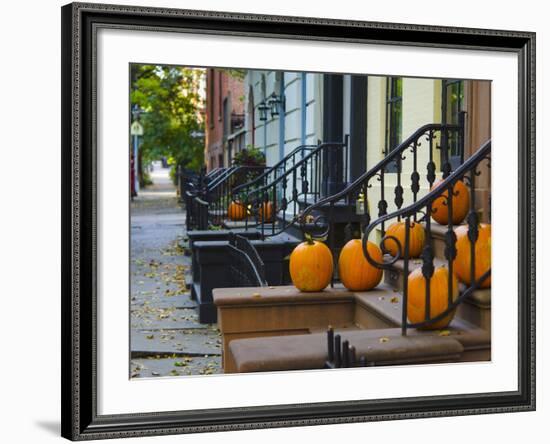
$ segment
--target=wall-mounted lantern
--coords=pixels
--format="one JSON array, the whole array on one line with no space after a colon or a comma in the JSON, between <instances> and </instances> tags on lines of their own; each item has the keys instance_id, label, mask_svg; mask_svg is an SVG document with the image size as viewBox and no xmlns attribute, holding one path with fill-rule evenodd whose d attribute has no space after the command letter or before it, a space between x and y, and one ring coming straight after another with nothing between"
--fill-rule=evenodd
<instances>
[{"instance_id":1,"label":"wall-mounted lantern","mask_svg":"<svg viewBox=\"0 0 550 444\"><path fill-rule=\"evenodd\" d=\"M271 116L274 117L279 116L281 112L285 112L285 97L283 96L276 95L274 91L269 98L268 100L268 104L271 110Z\"/></svg>"},{"instance_id":2,"label":"wall-mounted lantern","mask_svg":"<svg viewBox=\"0 0 550 444\"><path fill-rule=\"evenodd\" d=\"M267 121L267 112L270 108L271 107L267 105L265 101L262 101L258 106L259 116L259 120L262 121Z\"/></svg>"}]
</instances>

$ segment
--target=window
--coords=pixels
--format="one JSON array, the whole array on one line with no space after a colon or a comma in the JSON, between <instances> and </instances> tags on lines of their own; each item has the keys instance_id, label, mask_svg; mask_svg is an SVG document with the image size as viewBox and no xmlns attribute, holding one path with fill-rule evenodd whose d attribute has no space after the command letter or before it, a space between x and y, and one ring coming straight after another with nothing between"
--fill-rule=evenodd
<instances>
[{"instance_id":1,"label":"window","mask_svg":"<svg viewBox=\"0 0 550 444\"><path fill-rule=\"evenodd\" d=\"M385 154L386 156L400 144L402 136L402 78L388 77L386 80L386 107L385 130ZM393 161L387 167L387 172L393 172L397 171L397 167Z\"/></svg>"},{"instance_id":2,"label":"window","mask_svg":"<svg viewBox=\"0 0 550 444\"><path fill-rule=\"evenodd\" d=\"M209 74L207 79L208 85L208 117L209 127L212 128L214 127L214 113L215 91L215 79L214 77L215 73L214 69L209 69Z\"/></svg>"},{"instance_id":3,"label":"window","mask_svg":"<svg viewBox=\"0 0 550 444\"><path fill-rule=\"evenodd\" d=\"M224 158L223 154L219 154L218 157L218 166L220 167L224 167Z\"/></svg>"},{"instance_id":4,"label":"window","mask_svg":"<svg viewBox=\"0 0 550 444\"><path fill-rule=\"evenodd\" d=\"M230 104L230 100L229 96L224 98L223 97L222 106L222 121L223 135L224 141L231 132L231 121Z\"/></svg>"},{"instance_id":5,"label":"window","mask_svg":"<svg viewBox=\"0 0 550 444\"><path fill-rule=\"evenodd\" d=\"M447 124L458 125L463 124L464 98L464 80L442 80L442 123ZM463 162L464 157L462 141L459 138L459 133L455 131L449 133L449 159L453 170Z\"/></svg>"},{"instance_id":6,"label":"window","mask_svg":"<svg viewBox=\"0 0 550 444\"><path fill-rule=\"evenodd\" d=\"M386 127L385 132L386 136L385 145L385 153L388 154L398 146L401 141L402 133L402 78L388 77L386 80Z\"/></svg>"},{"instance_id":7,"label":"window","mask_svg":"<svg viewBox=\"0 0 550 444\"><path fill-rule=\"evenodd\" d=\"M218 75L218 120L221 121L222 119L222 73L221 71L217 71Z\"/></svg>"}]
</instances>

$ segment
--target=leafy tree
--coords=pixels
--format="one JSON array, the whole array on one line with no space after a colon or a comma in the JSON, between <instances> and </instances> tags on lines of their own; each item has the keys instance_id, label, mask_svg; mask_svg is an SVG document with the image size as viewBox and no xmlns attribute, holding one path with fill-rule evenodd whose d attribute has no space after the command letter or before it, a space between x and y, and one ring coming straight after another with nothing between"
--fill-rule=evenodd
<instances>
[{"instance_id":1,"label":"leafy tree","mask_svg":"<svg viewBox=\"0 0 550 444\"><path fill-rule=\"evenodd\" d=\"M165 156L173 166L180 163L186 168L198 171L203 164L204 154L204 139L199 135L204 134L204 119L203 115L204 101L199 93L204 77L204 70L172 66L131 64L131 106L137 105L143 110L140 119L144 129L144 133L140 149L140 166Z\"/></svg>"}]
</instances>

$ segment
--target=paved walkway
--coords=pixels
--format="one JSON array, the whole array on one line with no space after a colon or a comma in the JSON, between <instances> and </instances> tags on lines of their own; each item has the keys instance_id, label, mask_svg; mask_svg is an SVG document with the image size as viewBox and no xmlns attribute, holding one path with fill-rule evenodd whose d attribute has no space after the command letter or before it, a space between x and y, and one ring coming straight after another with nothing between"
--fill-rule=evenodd
<instances>
[{"instance_id":1,"label":"paved walkway","mask_svg":"<svg viewBox=\"0 0 550 444\"><path fill-rule=\"evenodd\" d=\"M153 185L140 192L131 205L131 363L130 374L131 378L221 373L221 337L216 325L199 324L195 310L196 304L191 298L184 278L189 272L190 258L184 254L183 240L185 235L185 215L177 201L176 191L169 177L169 171L156 164L151 175Z\"/></svg>"}]
</instances>

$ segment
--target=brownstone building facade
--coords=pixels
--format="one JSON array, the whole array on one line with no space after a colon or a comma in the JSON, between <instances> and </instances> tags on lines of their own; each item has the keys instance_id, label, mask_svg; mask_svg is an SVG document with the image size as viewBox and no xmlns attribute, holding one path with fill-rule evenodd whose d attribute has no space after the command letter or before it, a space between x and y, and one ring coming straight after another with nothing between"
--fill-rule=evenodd
<instances>
[{"instance_id":1,"label":"brownstone building facade","mask_svg":"<svg viewBox=\"0 0 550 444\"><path fill-rule=\"evenodd\" d=\"M243 81L223 70L212 68L208 68L206 82L206 129L205 158L208 171L218 167L228 167L231 161L232 154L243 147L245 130L244 125L244 114L245 110L244 99L244 85Z\"/></svg>"}]
</instances>

